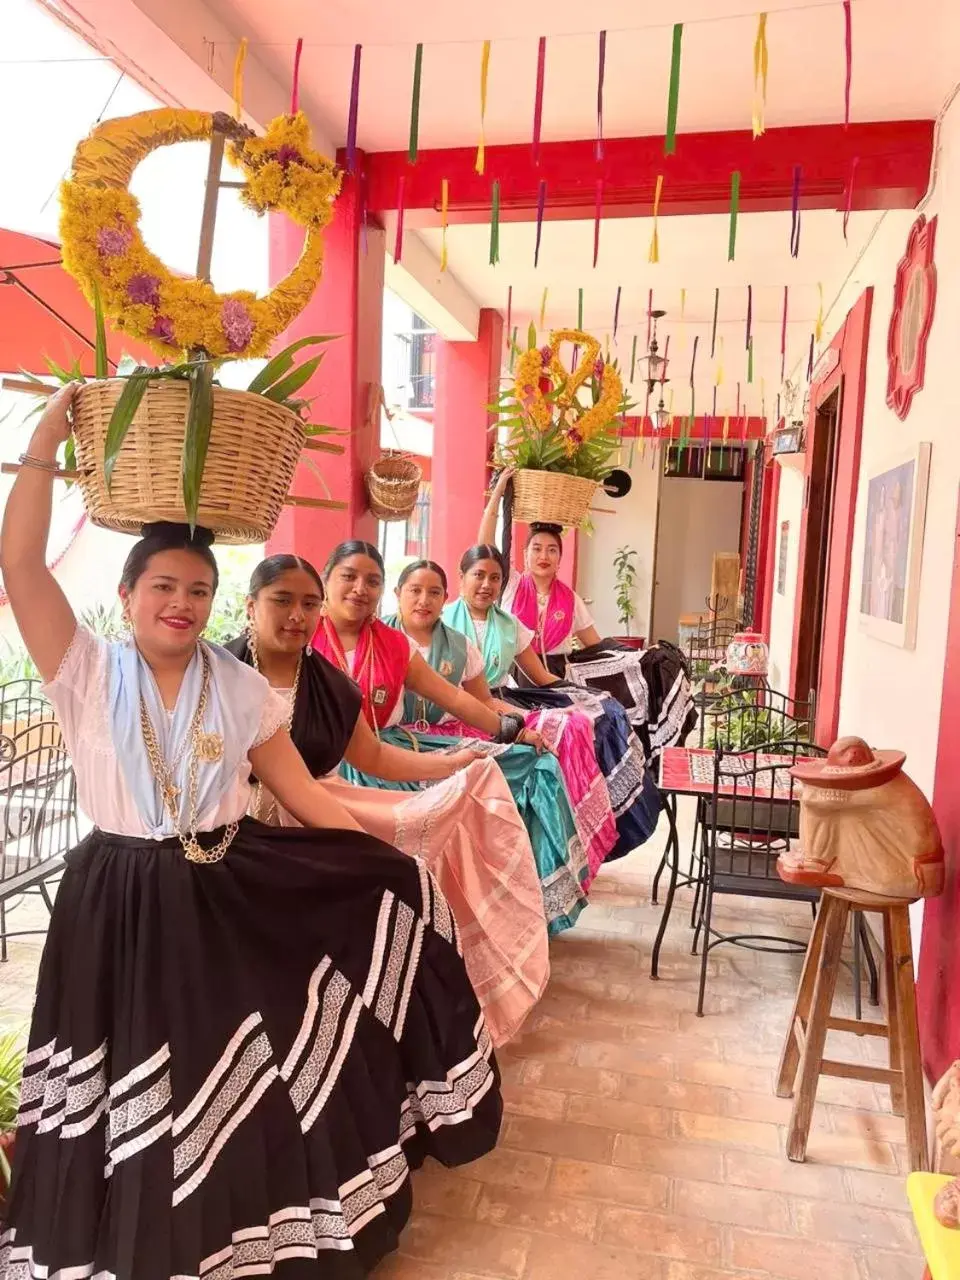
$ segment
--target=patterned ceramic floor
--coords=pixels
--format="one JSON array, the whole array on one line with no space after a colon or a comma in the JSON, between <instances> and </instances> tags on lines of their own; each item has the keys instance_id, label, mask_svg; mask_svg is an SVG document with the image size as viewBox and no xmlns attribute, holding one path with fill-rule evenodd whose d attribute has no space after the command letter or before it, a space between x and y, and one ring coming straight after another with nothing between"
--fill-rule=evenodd
<instances>
[{"instance_id":1,"label":"patterned ceramic floor","mask_svg":"<svg viewBox=\"0 0 960 1280\"><path fill-rule=\"evenodd\" d=\"M906 1203L903 1122L890 1114L887 1090L853 1081L823 1080L805 1166L790 1164L783 1153L789 1104L774 1097L772 1081L799 973L800 959L723 948L711 958L707 1017L694 1015L698 961L689 954L688 895L680 894L656 984L649 979L649 955L660 912L650 902L650 881L661 846L660 840L602 871L577 929L553 942L551 985L523 1034L502 1057L507 1115L499 1149L475 1165L452 1173L431 1165L415 1177L416 1212L403 1237L401 1252L378 1269L377 1280L778 1280L919 1280L924 1268ZM10 961L0 967L0 1011L5 1022L28 1017L40 948L39 939L11 943ZM718 923L807 936L808 908L726 899L717 908ZM830 1033L830 1055L863 1061L885 1048L881 1042ZM43 916L29 903L10 919L13 928ZM852 1007L849 976L841 996Z\"/></svg>"}]
</instances>

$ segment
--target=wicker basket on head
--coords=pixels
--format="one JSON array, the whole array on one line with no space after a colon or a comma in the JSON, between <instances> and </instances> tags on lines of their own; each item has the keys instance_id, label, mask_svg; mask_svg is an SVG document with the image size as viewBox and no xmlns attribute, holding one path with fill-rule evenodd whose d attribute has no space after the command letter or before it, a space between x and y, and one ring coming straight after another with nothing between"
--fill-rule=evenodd
<instances>
[{"instance_id":1,"label":"wicker basket on head","mask_svg":"<svg viewBox=\"0 0 960 1280\"><path fill-rule=\"evenodd\" d=\"M524 523L542 522L556 524L569 528L579 528L585 521L593 498L600 484L596 481L560 473L520 468L513 476L514 495L513 520Z\"/></svg>"},{"instance_id":2,"label":"wicker basket on head","mask_svg":"<svg viewBox=\"0 0 960 1280\"><path fill-rule=\"evenodd\" d=\"M160 378L149 383L118 455L109 491L104 474L104 449L110 418L125 384L123 378L88 383L78 392L73 405L74 433L79 481L88 515L94 524L116 531L138 534L143 524L155 521L185 522L187 518L182 497L182 458L190 390L187 381ZM213 388L213 423L201 487L198 522L224 543L262 543L271 536L286 498L306 435L302 422L295 414L258 394Z\"/></svg>"},{"instance_id":3,"label":"wicker basket on head","mask_svg":"<svg viewBox=\"0 0 960 1280\"><path fill-rule=\"evenodd\" d=\"M407 520L415 508L422 479L422 469L407 453L397 450L385 450L380 458L375 461L365 475L365 481L371 513L384 522Z\"/></svg>"}]
</instances>

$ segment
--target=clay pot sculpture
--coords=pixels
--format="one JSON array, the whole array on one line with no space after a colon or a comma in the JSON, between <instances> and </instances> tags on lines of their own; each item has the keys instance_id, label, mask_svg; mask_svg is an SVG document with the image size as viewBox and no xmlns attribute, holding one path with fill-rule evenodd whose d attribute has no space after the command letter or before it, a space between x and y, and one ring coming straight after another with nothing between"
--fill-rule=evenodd
<instances>
[{"instance_id":1,"label":"clay pot sculpture","mask_svg":"<svg viewBox=\"0 0 960 1280\"><path fill-rule=\"evenodd\" d=\"M826 887L844 887L907 900L940 895L944 879L943 847L932 809L921 791L902 771L904 752L872 750L860 737L839 738L825 759L801 761L790 772L801 782L799 843L779 857L778 870L781 878L790 883Z\"/></svg>"}]
</instances>

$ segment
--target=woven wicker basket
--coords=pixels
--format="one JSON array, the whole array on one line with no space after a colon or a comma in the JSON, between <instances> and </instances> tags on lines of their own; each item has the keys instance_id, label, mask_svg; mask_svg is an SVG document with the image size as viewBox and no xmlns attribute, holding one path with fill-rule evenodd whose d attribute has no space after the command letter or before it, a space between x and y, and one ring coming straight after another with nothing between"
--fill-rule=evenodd
<instances>
[{"instance_id":1,"label":"woven wicker basket","mask_svg":"<svg viewBox=\"0 0 960 1280\"><path fill-rule=\"evenodd\" d=\"M585 522L591 502L600 485L598 481L552 472L522 468L513 475L514 494L513 519L521 523L543 522L557 524L569 528L578 528Z\"/></svg>"},{"instance_id":2,"label":"woven wicker basket","mask_svg":"<svg viewBox=\"0 0 960 1280\"><path fill-rule=\"evenodd\" d=\"M112 530L137 534L144 523L161 520L186 522L180 474L190 389L186 381L159 379L149 384L121 448L108 492L103 470L105 442L110 418L125 383L120 379L87 383L75 397L73 414L79 482L88 514L93 523ZM224 543L261 543L272 534L292 480L305 437L303 425L294 413L253 393L214 388L212 429L201 488L198 521Z\"/></svg>"},{"instance_id":3,"label":"woven wicker basket","mask_svg":"<svg viewBox=\"0 0 960 1280\"><path fill-rule=\"evenodd\" d=\"M415 508L422 479L422 468L407 454L398 450L386 450L365 474L365 481L371 513L384 522L407 520Z\"/></svg>"}]
</instances>

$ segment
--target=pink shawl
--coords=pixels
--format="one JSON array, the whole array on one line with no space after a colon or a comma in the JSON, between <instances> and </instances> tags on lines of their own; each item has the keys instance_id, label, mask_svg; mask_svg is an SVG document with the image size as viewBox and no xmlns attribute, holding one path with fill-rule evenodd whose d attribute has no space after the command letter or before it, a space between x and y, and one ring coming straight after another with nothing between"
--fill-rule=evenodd
<instances>
[{"instance_id":1,"label":"pink shawl","mask_svg":"<svg viewBox=\"0 0 960 1280\"><path fill-rule=\"evenodd\" d=\"M546 654L562 646L572 633L575 608L575 596L573 590L557 578L552 582L547 604L541 616L539 612L536 586L532 575L525 573L520 576L512 607L513 614L529 629L535 633L534 645L537 653Z\"/></svg>"}]
</instances>

